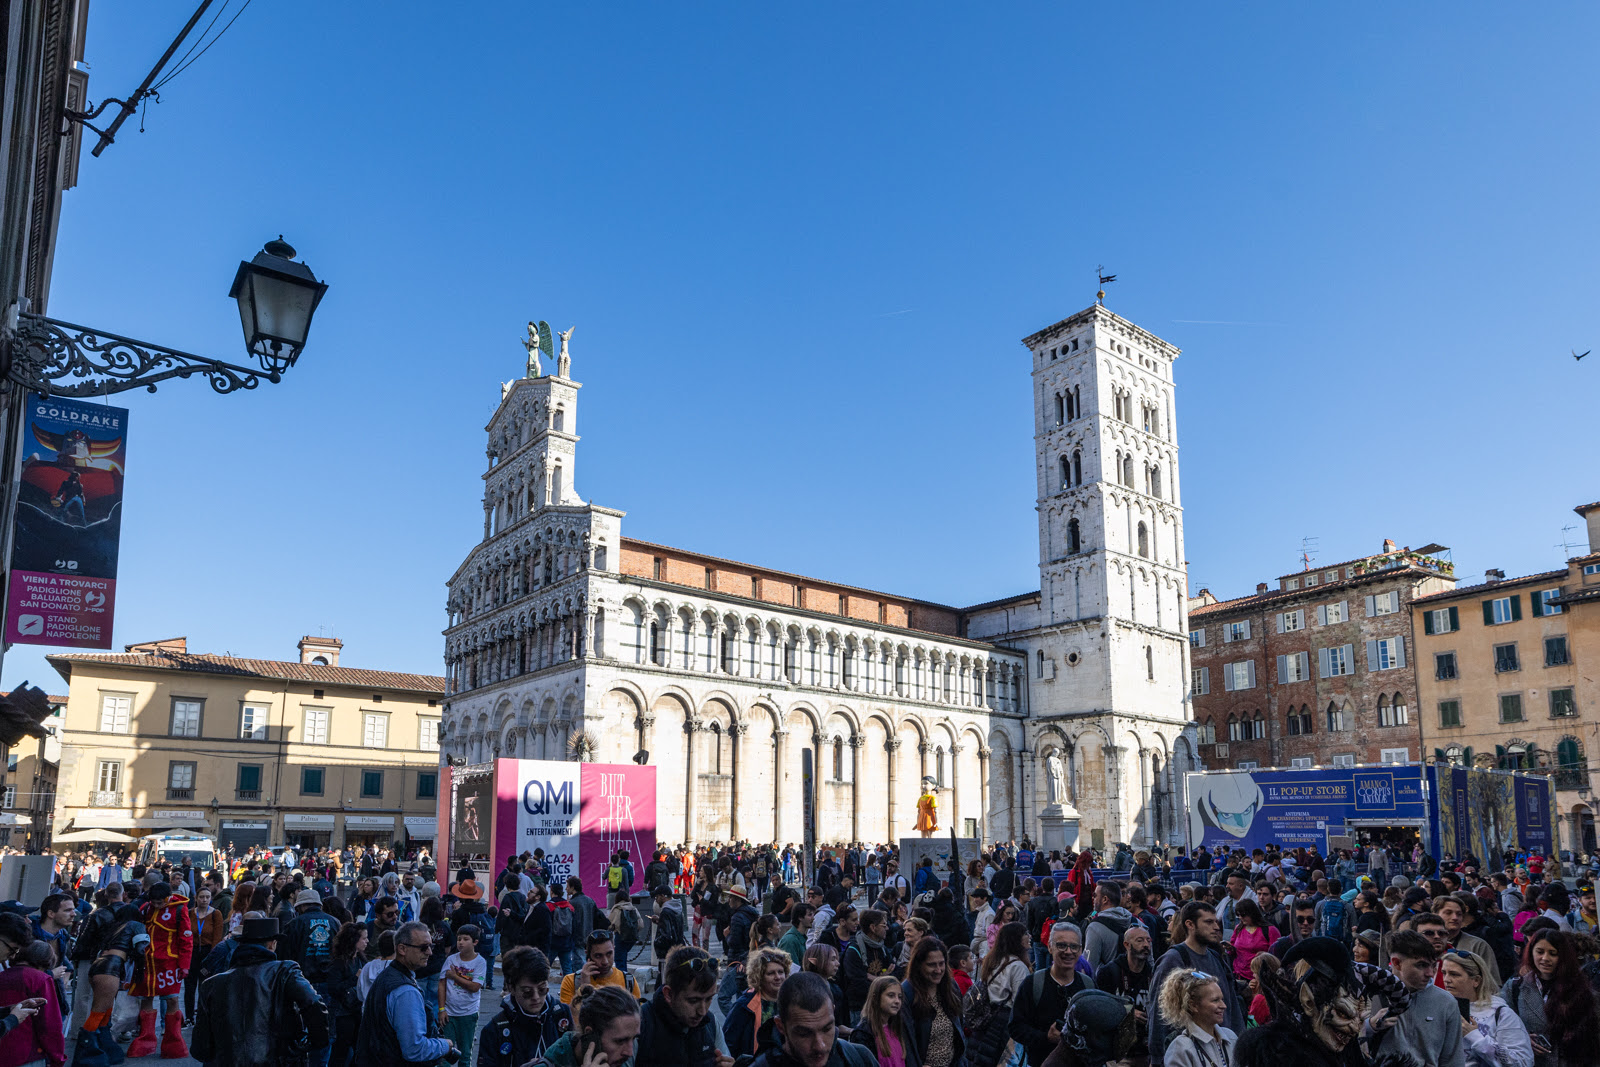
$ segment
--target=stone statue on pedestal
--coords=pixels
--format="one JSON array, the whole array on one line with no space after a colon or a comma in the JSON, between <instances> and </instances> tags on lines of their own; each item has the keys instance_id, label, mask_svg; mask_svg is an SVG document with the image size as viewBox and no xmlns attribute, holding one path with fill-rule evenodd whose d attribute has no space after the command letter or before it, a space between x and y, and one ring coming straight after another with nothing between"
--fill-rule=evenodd
<instances>
[{"instance_id":1,"label":"stone statue on pedestal","mask_svg":"<svg viewBox=\"0 0 1600 1067\"><path fill-rule=\"evenodd\" d=\"M530 378L539 378L542 374L542 369L539 357L541 346L541 339L538 325L530 320L527 325L527 338L522 342L528 356L525 377Z\"/></svg>"},{"instance_id":2,"label":"stone statue on pedestal","mask_svg":"<svg viewBox=\"0 0 1600 1067\"><path fill-rule=\"evenodd\" d=\"M558 333L561 342L558 363L558 377L565 378L570 378L570 358L568 345L570 338L576 327L569 327L569 329Z\"/></svg>"}]
</instances>

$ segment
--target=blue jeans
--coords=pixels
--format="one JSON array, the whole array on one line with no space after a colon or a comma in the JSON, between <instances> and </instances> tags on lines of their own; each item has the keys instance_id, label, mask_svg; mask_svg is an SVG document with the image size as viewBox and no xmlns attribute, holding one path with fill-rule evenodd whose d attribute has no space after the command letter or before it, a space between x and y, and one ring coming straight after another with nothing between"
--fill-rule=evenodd
<instances>
[{"instance_id":1,"label":"blue jeans","mask_svg":"<svg viewBox=\"0 0 1600 1067\"><path fill-rule=\"evenodd\" d=\"M438 1009L438 999L440 975L435 975L419 978L418 982L424 1001L429 1034L437 1034L439 1030Z\"/></svg>"},{"instance_id":2,"label":"blue jeans","mask_svg":"<svg viewBox=\"0 0 1600 1067\"><path fill-rule=\"evenodd\" d=\"M564 974L575 974L580 970L583 964L582 953L575 947L563 950L559 953L562 963Z\"/></svg>"}]
</instances>

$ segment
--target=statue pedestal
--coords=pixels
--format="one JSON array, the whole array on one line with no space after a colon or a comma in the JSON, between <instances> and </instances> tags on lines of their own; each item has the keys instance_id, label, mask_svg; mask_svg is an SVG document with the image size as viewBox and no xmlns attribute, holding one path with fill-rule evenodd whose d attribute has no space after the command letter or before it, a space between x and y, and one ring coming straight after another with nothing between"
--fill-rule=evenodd
<instances>
[{"instance_id":1,"label":"statue pedestal","mask_svg":"<svg viewBox=\"0 0 1600 1067\"><path fill-rule=\"evenodd\" d=\"M1039 815L1041 827L1039 847L1045 850L1078 850L1080 815L1071 804L1050 804Z\"/></svg>"}]
</instances>

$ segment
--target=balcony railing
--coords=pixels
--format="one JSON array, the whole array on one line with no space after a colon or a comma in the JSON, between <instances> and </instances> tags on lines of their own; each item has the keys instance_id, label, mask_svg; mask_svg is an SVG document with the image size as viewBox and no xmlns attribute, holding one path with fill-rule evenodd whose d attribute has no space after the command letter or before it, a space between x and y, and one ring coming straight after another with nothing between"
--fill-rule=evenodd
<instances>
[{"instance_id":1,"label":"balcony railing","mask_svg":"<svg viewBox=\"0 0 1600 1067\"><path fill-rule=\"evenodd\" d=\"M89 795L89 807L123 807L123 794L118 791L91 791Z\"/></svg>"},{"instance_id":2,"label":"balcony railing","mask_svg":"<svg viewBox=\"0 0 1600 1067\"><path fill-rule=\"evenodd\" d=\"M250 790L240 789L236 791L236 799L242 801L259 801L260 797L260 790L256 789Z\"/></svg>"},{"instance_id":3,"label":"balcony railing","mask_svg":"<svg viewBox=\"0 0 1600 1067\"><path fill-rule=\"evenodd\" d=\"M169 786L167 790L167 799L172 800L192 800L194 796L194 791L193 787L171 787Z\"/></svg>"}]
</instances>

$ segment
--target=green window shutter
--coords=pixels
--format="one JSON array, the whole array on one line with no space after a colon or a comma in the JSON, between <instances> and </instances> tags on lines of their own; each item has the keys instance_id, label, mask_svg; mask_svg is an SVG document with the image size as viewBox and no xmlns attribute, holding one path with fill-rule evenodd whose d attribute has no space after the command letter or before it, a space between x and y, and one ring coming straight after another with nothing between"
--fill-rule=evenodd
<instances>
[{"instance_id":1,"label":"green window shutter","mask_svg":"<svg viewBox=\"0 0 1600 1067\"><path fill-rule=\"evenodd\" d=\"M1530 612L1532 617L1541 617L1545 614L1542 601L1542 593L1539 591L1530 592Z\"/></svg>"},{"instance_id":2,"label":"green window shutter","mask_svg":"<svg viewBox=\"0 0 1600 1067\"><path fill-rule=\"evenodd\" d=\"M1482 602L1483 616L1485 626L1494 625L1493 608L1493 600L1486 600Z\"/></svg>"},{"instance_id":3,"label":"green window shutter","mask_svg":"<svg viewBox=\"0 0 1600 1067\"><path fill-rule=\"evenodd\" d=\"M1435 633L1433 612L1429 611L1424 611L1424 627L1426 635L1432 635Z\"/></svg>"},{"instance_id":4,"label":"green window shutter","mask_svg":"<svg viewBox=\"0 0 1600 1067\"><path fill-rule=\"evenodd\" d=\"M1510 596L1510 602L1512 621L1519 621L1522 617L1520 602L1521 599L1520 594L1514 594Z\"/></svg>"},{"instance_id":5,"label":"green window shutter","mask_svg":"<svg viewBox=\"0 0 1600 1067\"><path fill-rule=\"evenodd\" d=\"M1455 605L1449 608L1450 632L1460 631L1458 609Z\"/></svg>"}]
</instances>

